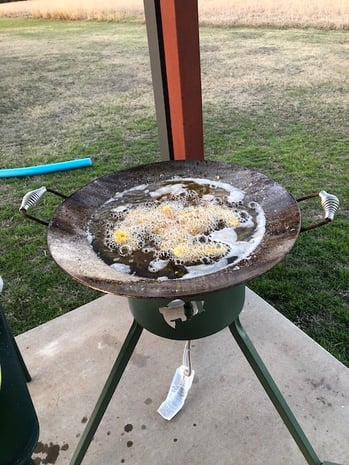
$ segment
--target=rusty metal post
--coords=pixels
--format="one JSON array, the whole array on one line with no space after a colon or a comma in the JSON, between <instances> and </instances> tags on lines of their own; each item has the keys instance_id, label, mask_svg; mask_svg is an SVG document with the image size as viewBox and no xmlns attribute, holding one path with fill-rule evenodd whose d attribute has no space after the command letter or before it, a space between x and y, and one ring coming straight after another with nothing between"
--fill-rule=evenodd
<instances>
[{"instance_id":1,"label":"rusty metal post","mask_svg":"<svg viewBox=\"0 0 349 465\"><path fill-rule=\"evenodd\" d=\"M144 0L148 37L149 49L150 53L160 141L160 146L167 146L168 158L179 160L200 160L204 159L201 78L198 9L197 0ZM168 137L168 144L163 143L164 137ZM162 151L162 159L167 158L163 154L166 150Z\"/></svg>"}]
</instances>

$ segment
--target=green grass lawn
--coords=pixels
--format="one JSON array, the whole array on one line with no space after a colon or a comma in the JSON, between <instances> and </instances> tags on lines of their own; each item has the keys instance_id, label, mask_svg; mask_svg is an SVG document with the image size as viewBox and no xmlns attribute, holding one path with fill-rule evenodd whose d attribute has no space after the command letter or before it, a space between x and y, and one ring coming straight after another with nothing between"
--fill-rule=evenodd
<instances>
[{"instance_id":1,"label":"green grass lawn","mask_svg":"<svg viewBox=\"0 0 349 465\"><path fill-rule=\"evenodd\" d=\"M95 178L118 169L160 160L145 26L140 24L109 22L60 22L23 19L0 19L0 168L27 166L86 157L93 158L93 167L41 176L0 179L0 273L4 280L3 302L11 325L16 333L22 332L92 300L101 295L76 283L56 266L46 249L46 228L26 220L17 211L26 191L45 185L68 195ZM205 153L207 159L230 162L254 168L281 183L296 197L325 189L341 199L341 207L334 222L327 226L301 234L292 252L277 266L248 285L349 367L348 258L348 158L349 140L348 103L349 87L345 57L349 49L348 34L343 31L217 27L201 28L201 44ZM319 201L302 204L304 223L318 221L322 215ZM48 219L52 214L58 199L47 195L37 214Z\"/></svg>"}]
</instances>

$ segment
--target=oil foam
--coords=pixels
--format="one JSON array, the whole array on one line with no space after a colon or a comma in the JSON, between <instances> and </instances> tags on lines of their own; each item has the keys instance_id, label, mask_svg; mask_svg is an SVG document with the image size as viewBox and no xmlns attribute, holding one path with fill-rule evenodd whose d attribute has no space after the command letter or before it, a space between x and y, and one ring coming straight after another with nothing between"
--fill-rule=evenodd
<instances>
[{"instance_id":1,"label":"oil foam","mask_svg":"<svg viewBox=\"0 0 349 465\"><path fill-rule=\"evenodd\" d=\"M249 257L260 243L265 233L265 217L262 207L256 202L244 203L245 193L230 184L205 179L176 177L157 183L137 186L122 192L117 193L102 206L91 221L88 235L93 247L100 257L120 272L156 279L186 279L208 274L236 264L240 261Z\"/></svg>"}]
</instances>

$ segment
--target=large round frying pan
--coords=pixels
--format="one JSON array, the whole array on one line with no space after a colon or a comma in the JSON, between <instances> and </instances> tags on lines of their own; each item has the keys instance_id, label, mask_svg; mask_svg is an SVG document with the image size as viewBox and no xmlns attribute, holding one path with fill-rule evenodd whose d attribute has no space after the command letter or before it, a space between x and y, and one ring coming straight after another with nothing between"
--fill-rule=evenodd
<instances>
[{"instance_id":1,"label":"large round frying pan","mask_svg":"<svg viewBox=\"0 0 349 465\"><path fill-rule=\"evenodd\" d=\"M229 164L207 161L165 161L115 172L96 179L78 190L62 202L55 211L48 225L47 241L50 252L56 263L67 273L80 283L103 292L138 298L171 298L209 293L241 284L267 271L280 261L293 247L301 230L301 216L297 201L279 184L259 172L243 167ZM172 177L195 178L214 180L218 179L223 183L227 183L245 192L245 202L256 202L263 208L266 220L265 234L259 245L249 257L239 262L237 266L230 266L212 273L188 279L174 279L162 280L140 277L119 272L108 265L93 250L88 235L88 224L98 208L118 192L122 192L141 184L150 184L163 181ZM339 201L333 196L322 191L320 195L325 211L325 219L314 227L332 220ZM56 192L44 187L27 194L24 198L20 209L22 213L33 219L27 212L45 191Z\"/></svg>"}]
</instances>

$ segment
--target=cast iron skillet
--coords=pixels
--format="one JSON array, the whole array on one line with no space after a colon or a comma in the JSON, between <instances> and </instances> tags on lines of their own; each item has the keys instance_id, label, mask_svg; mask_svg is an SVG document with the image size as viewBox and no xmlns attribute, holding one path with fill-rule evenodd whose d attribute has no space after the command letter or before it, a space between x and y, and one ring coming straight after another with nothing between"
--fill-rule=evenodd
<instances>
[{"instance_id":1,"label":"cast iron skillet","mask_svg":"<svg viewBox=\"0 0 349 465\"><path fill-rule=\"evenodd\" d=\"M280 261L293 247L301 230L301 216L297 201L281 185L264 175L252 169L230 164L207 161L164 161L115 172L96 179L78 190L68 197L44 187L28 193L23 199L20 211L29 218L48 225L47 240L50 253L57 264L67 273L80 283L103 292L138 298L171 298L205 294L241 284L267 271ZM266 217L266 231L260 244L248 258L239 262L237 266L229 266L216 272L188 279L159 280L139 277L118 272L102 261L94 251L88 239L88 224L95 211L115 194L139 185L164 181L176 176L216 180L227 183L245 192L244 202L254 201L260 204ZM31 216L27 212L47 190L66 198L55 211L49 223ZM320 195L325 212L324 220L305 229L310 229L331 221L339 203L335 196L323 191L298 200Z\"/></svg>"}]
</instances>

